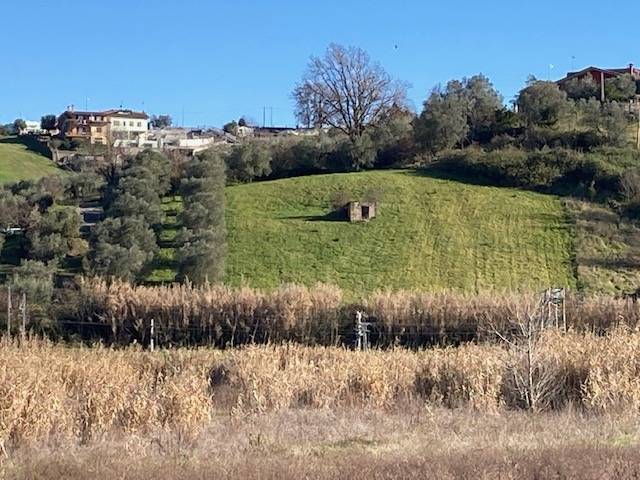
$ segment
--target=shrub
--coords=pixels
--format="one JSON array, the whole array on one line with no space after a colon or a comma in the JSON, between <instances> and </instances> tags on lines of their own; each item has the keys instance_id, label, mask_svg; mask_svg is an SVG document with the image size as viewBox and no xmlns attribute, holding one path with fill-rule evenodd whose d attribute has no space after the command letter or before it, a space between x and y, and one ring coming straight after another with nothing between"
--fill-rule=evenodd
<instances>
[{"instance_id":1,"label":"shrub","mask_svg":"<svg viewBox=\"0 0 640 480\"><path fill-rule=\"evenodd\" d=\"M335 192L331 196L331 207L333 211L340 211L344 209L350 202L352 202L354 197L351 193L344 190L340 190Z\"/></svg>"},{"instance_id":2,"label":"shrub","mask_svg":"<svg viewBox=\"0 0 640 480\"><path fill-rule=\"evenodd\" d=\"M590 153L584 153L560 148L536 150L529 152L520 149L510 148L487 151L473 148L445 153L438 163L438 167L451 174L502 186L512 186L574 196L604 199L618 196L620 189L620 180L618 174L620 167L634 161L634 155L625 150L611 149L596 150Z\"/></svg>"}]
</instances>

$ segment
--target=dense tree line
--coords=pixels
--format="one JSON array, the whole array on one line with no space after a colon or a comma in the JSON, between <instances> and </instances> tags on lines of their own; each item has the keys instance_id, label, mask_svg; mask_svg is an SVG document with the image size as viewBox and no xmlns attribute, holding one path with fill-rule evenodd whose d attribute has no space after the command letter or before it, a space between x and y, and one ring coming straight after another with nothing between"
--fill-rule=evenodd
<instances>
[{"instance_id":1,"label":"dense tree line","mask_svg":"<svg viewBox=\"0 0 640 480\"><path fill-rule=\"evenodd\" d=\"M160 229L164 216L162 208L162 197L168 193L171 185L171 165L165 156L157 152L147 150L127 159L121 171L111 174L104 191L103 200L106 218L93 229L90 240L91 246L85 268L94 275L114 276L134 281L141 279L149 269L157 251L156 231Z\"/></svg>"},{"instance_id":2,"label":"dense tree line","mask_svg":"<svg viewBox=\"0 0 640 480\"><path fill-rule=\"evenodd\" d=\"M216 151L208 150L201 154L193 157L188 164L180 188L183 201L183 209L179 216L183 229L180 235L181 246L177 253L180 279L188 279L196 283L221 281L224 273L224 260L226 252L226 233L224 213L225 202L224 189L226 180L224 160Z\"/></svg>"}]
</instances>

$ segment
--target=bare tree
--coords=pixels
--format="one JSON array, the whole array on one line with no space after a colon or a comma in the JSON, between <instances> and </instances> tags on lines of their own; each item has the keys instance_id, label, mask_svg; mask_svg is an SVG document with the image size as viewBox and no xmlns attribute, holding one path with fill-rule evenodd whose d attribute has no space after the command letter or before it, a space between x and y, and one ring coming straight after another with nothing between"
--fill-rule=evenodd
<instances>
[{"instance_id":1,"label":"bare tree","mask_svg":"<svg viewBox=\"0 0 640 480\"><path fill-rule=\"evenodd\" d=\"M404 106L406 99L406 89L404 84L393 80L385 70L376 62L372 62L368 54L360 48L331 44L323 57L311 57L302 81L297 85L293 93L296 104L296 115L300 122L309 126L318 126L327 125L342 131L353 141L362 136L369 125L376 125L393 106Z\"/></svg>"},{"instance_id":2,"label":"bare tree","mask_svg":"<svg viewBox=\"0 0 640 480\"><path fill-rule=\"evenodd\" d=\"M549 358L548 350L545 350L545 332L552 330L542 317L525 311L524 315L518 315L516 320L511 323L511 332L504 335L494 326L493 331L505 344L509 353L503 378L502 391L507 404L511 406L522 408L535 412L548 410L566 403L570 400L567 385L568 379L566 370L553 358Z\"/></svg>"}]
</instances>

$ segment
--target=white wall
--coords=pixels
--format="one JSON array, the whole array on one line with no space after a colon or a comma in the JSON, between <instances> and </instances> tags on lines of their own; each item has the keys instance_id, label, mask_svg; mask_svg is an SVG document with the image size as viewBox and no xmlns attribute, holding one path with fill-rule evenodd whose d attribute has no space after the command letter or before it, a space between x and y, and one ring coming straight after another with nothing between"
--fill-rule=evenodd
<instances>
[{"instance_id":1,"label":"white wall","mask_svg":"<svg viewBox=\"0 0 640 480\"><path fill-rule=\"evenodd\" d=\"M148 120L135 118L117 117L107 117L110 124L111 132L140 134L148 131Z\"/></svg>"}]
</instances>

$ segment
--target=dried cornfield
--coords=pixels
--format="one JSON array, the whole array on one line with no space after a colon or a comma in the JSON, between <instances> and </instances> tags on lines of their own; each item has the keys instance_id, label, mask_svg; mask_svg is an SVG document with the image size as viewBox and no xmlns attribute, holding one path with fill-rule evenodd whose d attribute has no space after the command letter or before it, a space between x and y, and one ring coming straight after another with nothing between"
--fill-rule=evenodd
<instances>
[{"instance_id":1,"label":"dried cornfield","mask_svg":"<svg viewBox=\"0 0 640 480\"><path fill-rule=\"evenodd\" d=\"M148 352L135 347L116 349L101 347L66 347L41 340L30 340L20 345L5 340L0 346L0 448L8 449L38 441L52 439L91 442L108 434L129 433L139 434L160 429L183 432L187 435L196 435L220 414L240 415L297 409L315 409L368 408L374 410L396 411L408 404L446 408L462 407L484 412L495 412L522 408L521 392L512 385L513 371L523 367L518 352L501 345L477 344L416 350L397 348L359 352L337 347L307 347L294 344L255 346L223 350L205 348L191 349L181 348ZM549 380L545 409L559 410L568 406L596 413L640 409L640 332L620 329L601 336L547 331L540 340L534 375Z\"/></svg>"},{"instance_id":2,"label":"dried cornfield","mask_svg":"<svg viewBox=\"0 0 640 480\"><path fill-rule=\"evenodd\" d=\"M59 326L67 330L74 329L86 336L87 331L108 342L148 344L151 318L155 321L157 340L162 345L211 345L224 347L256 343L298 342L309 345L344 345L353 343L355 310L362 310L373 324L372 341L379 346L403 345L416 347L437 344L455 344L492 338L496 331L508 331L515 320L534 312L539 297L533 294L484 294L475 296L451 293L434 294L415 292L376 292L356 303L347 303L338 287L321 284L312 287L285 285L273 291L210 285L195 287L191 285L149 286L132 286L125 282L90 279L82 282L75 301L65 302L58 314ZM640 310L636 304L606 296L584 296L569 294L566 301L567 322L569 327L577 331L603 333L621 325L635 327L640 321Z\"/></svg>"}]
</instances>

